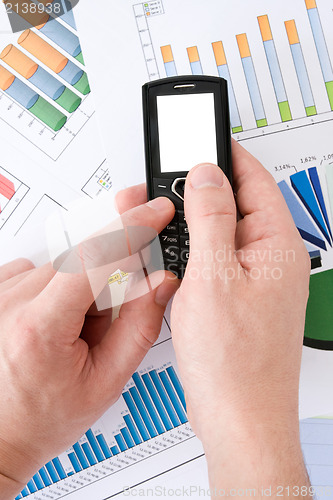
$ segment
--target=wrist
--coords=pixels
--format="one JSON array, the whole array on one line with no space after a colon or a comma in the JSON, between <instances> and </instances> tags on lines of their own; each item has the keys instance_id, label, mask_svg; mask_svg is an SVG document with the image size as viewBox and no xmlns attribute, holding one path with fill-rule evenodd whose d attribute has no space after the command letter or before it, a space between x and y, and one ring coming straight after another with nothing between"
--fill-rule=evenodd
<instances>
[{"instance_id":1,"label":"wrist","mask_svg":"<svg viewBox=\"0 0 333 500\"><path fill-rule=\"evenodd\" d=\"M262 489L272 488L272 497L275 498L274 491L277 492L277 487L293 487L310 486L309 480L304 462L299 435L299 423L296 418L296 422L268 422L248 422L240 426L231 425L216 436L215 444L211 441L204 443L209 473L210 483L212 488L228 490L239 490L256 489L256 494L260 499Z\"/></svg>"},{"instance_id":2,"label":"wrist","mask_svg":"<svg viewBox=\"0 0 333 500\"><path fill-rule=\"evenodd\" d=\"M11 500L17 496L19 492L23 489L25 485L19 482L4 475L0 472L0 500Z\"/></svg>"},{"instance_id":3,"label":"wrist","mask_svg":"<svg viewBox=\"0 0 333 500\"><path fill-rule=\"evenodd\" d=\"M15 490L17 496L17 492L21 491L36 471L40 468L40 464L34 461L33 457L24 451L23 447L18 447L17 444L12 444L0 438L0 500L7 499L7 491Z\"/></svg>"}]
</instances>

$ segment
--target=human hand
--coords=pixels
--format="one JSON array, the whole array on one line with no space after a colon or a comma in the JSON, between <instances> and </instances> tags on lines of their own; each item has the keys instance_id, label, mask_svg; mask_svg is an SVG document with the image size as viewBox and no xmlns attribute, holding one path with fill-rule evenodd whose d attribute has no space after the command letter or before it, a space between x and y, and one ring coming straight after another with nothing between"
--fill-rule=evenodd
<instances>
[{"instance_id":1,"label":"human hand","mask_svg":"<svg viewBox=\"0 0 333 500\"><path fill-rule=\"evenodd\" d=\"M57 273L50 264L35 270L28 261L19 260L0 268L0 377L1 387L0 410L0 500L13 498L41 466L77 441L87 430L119 397L123 388L159 334L166 304L179 286L177 281L172 274L160 271L150 276L152 291L123 305L117 319L111 324L111 309L100 312L92 306L94 299L87 273ZM159 233L174 216L174 207L168 199L161 198L151 203L135 208L122 215L122 224L126 227L141 226L150 227ZM95 283L103 290L110 273L110 267L97 269ZM94 261L94 255L90 253L89 257Z\"/></svg>"},{"instance_id":2,"label":"human hand","mask_svg":"<svg viewBox=\"0 0 333 500\"><path fill-rule=\"evenodd\" d=\"M173 301L171 317L173 340L180 372L185 391L190 422L203 443L207 456L212 486L256 487L260 484L307 484L299 437L298 408L298 387L310 269L308 254L278 187L270 174L248 153L237 143L233 142L234 189L238 208L243 218L237 222L234 194L226 178L216 166L197 166L188 174L185 190L185 213L190 235L190 257L184 279ZM132 188L137 202L145 200L143 187ZM128 193L118 195L118 206L125 210Z\"/></svg>"}]
</instances>

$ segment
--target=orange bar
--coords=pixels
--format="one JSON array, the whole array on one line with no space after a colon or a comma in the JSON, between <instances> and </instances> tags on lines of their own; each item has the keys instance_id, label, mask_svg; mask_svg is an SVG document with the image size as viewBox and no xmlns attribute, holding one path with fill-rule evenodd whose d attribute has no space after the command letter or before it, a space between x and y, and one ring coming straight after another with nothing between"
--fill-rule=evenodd
<instances>
[{"instance_id":1,"label":"orange bar","mask_svg":"<svg viewBox=\"0 0 333 500\"><path fill-rule=\"evenodd\" d=\"M25 78L27 79L31 78L36 71L39 66L14 46L11 44L4 49L0 55L0 58Z\"/></svg>"},{"instance_id":2,"label":"orange bar","mask_svg":"<svg viewBox=\"0 0 333 500\"><path fill-rule=\"evenodd\" d=\"M316 1L317 0L305 0L307 10L308 9L317 8Z\"/></svg>"},{"instance_id":3,"label":"orange bar","mask_svg":"<svg viewBox=\"0 0 333 500\"><path fill-rule=\"evenodd\" d=\"M20 15L24 19L32 26L36 27L37 29L41 29L46 23L50 17L47 13L40 13L38 12L34 13L28 8L27 10L27 5L31 4L30 0L19 0L15 1L15 3L10 0L3 0L3 3L8 4L11 9L14 12ZM14 9L12 7L14 3Z\"/></svg>"},{"instance_id":4,"label":"orange bar","mask_svg":"<svg viewBox=\"0 0 333 500\"><path fill-rule=\"evenodd\" d=\"M247 38L247 36L245 33L236 36L241 58L251 57L251 54Z\"/></svg>"},{"instance_id":5,"label":"orange bar","mask_svg":"<svg viewBox=\"0 0 333 500\"><path fill-rule=\"evenodd\" d=\"M213 42L212 45L214 53L217 66L226 65L227 63L226 57L223 45L221 41L217 41L219 42Z\"/></svg>"},{"instance_id":6,"label":"orange bar","mask_svg":"<svg viewBox=\"0 0 333 500\"><path fill-rule=\"evenodd\" d=\"M200 61L200 59L197 47L195 46L187 48L187 51L190 63L192 63Z\"/></svg>"},{"instance_id":7,"label":"orange bar","mask_svg":"<svg viewBox=\"0 0 333 500\"><path fill-rule=\"evenodd\" d=\"M161 50L164 63L166 63L174 61L173 53L172 52L171 45L167 45L162 47L161 46Z\"/></svg>"},{"instance_id":8,"label":"orange bar","mask_svg":"<svg viewBox=\"0 0 333 500\"><path fill-rule=\"evenodd\" d=\"M53 47L45 41L32 31L29 29L22 33L17 42L25 49L56 73L60 73L64 68L68 62L68 58L67 58Z\"/></svg>"},{"instance_id":9,"label":"orange bar","mask_svg":"<svg viewBox=\"0 0 333 500\"><path fill-rule=\"evenodd\" d=\"M52 4L54 0L39 0L37 1L45 6L51 5Z\"/></svg>"},{"instance_id":10,"label":"orange bar","mask_svg":"<svg viewBox=\"0 0 333 500\"><path fill-rule=\"evenodd\" d=\"M15 79L15 76L10 73L7 69L1 66L0 67L0 89L3 89L1 90L6 91L12 84Z\"/></svg>"},{"instance_id":11,"label":"orange bar","mask_svg":"<svg viewBox=\"0 0 333 500\"><path fill-rule=\"evenodd\" d=\"M258 19L260 29L263 41L265 42L266 41L272 40L273 38L267 14L262 16L259 16Z\"/></svg>"},{"instance_id":12,"label":"orange bar","mask_svg":"<svg viewBox=\"0 0 333 500\"><path fill-rule=\"evenodd\" d=\"M290 20L285 22L285 25L289 41L290 45L296 44L300 43L300 42L296 26L295 21L296 20Z\"/></svg>"}]
</instances>

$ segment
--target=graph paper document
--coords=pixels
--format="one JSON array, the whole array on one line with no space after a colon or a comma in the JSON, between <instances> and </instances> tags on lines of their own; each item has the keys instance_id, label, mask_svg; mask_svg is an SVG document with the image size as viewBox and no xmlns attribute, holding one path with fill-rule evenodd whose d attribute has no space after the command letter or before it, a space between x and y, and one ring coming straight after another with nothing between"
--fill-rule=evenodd
<instances>
[{"instance_id":1,"label":"graph paper document","mask_svg":"<svg viewBox=\"0 0 333 500\"><path fill-rule=\"evenodd\" d=\"M7 146L0 172L0 190L3 224L0 236L31 229L33 221L40 222L56 203L66 209L73 197L96 197L109 190L112 183L131 185L144 180L144 161L141 106L141 85L149 80L178 74L201 73L224 76L229 82L233 136L256 155L275 176L289 203L301 217L297 223L307 237L306 243L317 268L313 273L332 269L331 232L330 163L333 159L330 141L333 130L331 71L333 36L330 28L332 12L329 2L279 1L259 0L251 3L241 0L236 4L224 1L188 1L162 0L150 2L100 0L97 8L87 0L81 0L75 10L79 28L80 42L73 21L58 19L55 30L35 29L24 35L3 35L1 61L1 129L3 141ZM187 421L183 391L172 346L169 322L165 319L159 339L124 389L119 401L70 448L38 470L17 498L97 500L125 496L124 489L146 484L158 484L159 478L167 484L181 484L184 470L189 485L195 480L205 485L207 480L195 471L204 467L202 448ZM302 378L309 375L302 400L302 415L324 414L330 409L322 398L330 399L332 374L328 369L331 353L307 350L312 371L303 366ZM331 485L332 469L330 446L331 421L314 421L302 437L314 484ZM86 62L111 171L107 168L97 130L91 93L87 92L84 61ZM50 63L55 50L71 63L64 72ZM317 205L302 195L309 180ZM34 62L25 61L30 77L22 70L22 54ZM80 80L67 82L73 69ZM112 286L123 286L121 272ZM321 461L327 450L324 468Z\"/></svg>"}]
</instances>

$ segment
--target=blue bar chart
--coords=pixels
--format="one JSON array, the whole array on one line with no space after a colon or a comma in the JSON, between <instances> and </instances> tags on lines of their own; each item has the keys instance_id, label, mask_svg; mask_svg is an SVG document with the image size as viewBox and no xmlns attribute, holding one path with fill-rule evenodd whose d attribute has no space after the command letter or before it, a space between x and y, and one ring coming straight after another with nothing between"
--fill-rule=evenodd
<instances>
[{"instance_id":1,"label":"blue bar chart","mask_svg":"<svg viewBox=\"0 0 333 500\"><path fill-rule=\"evenodd\" d=\"M71 447L64 456L56 457L39 470L31 479L17 498L22 498L59 482L73 475L86 470L114 457L180 426L187 423L186 407L184 392L177 374L173 366L169 365L159 370L153 369L142 373L136 372L122 394L124 409L121 416L123 421L112 434L89 429L82 438Z\"/></svg>"},{"instance_id":2,"label":"blue bar chart","mask_svg":"<svg viewBox=\"0 0 333 500\"><path fill-rule=\"evenodd\" d=\"M312 116L317 114L315 103L307 69L301 45L296 25L295 20L290 20L285 22L285 25L292 55L296 71L300 87L305 109L307 116Z\"/></svg>"},{"instance_id":3,"label":"blue bar chart","mask_svg":"<svg viewBox=\"0 0 333 500\"><path fill-rule=\"evenodd\" d=\"M228 83L229 104L230 108L230 116L232 131L234 133L238 133L243 131L243 129L241 121L238 107L232 82L222 41L212 42L212 46L217 67L218 71L220 77L224 78Z\"/></svg>"},{"instance_id":4,"label":"blue bar chart","mask_svg":"<svg viewBox=\"0 0 333 500\"><path fill-rule=\"evenodd\" d=\"M321 4L315 0L296 0L299 6L292 8L286 3L279 9L276 4L267 4L267 12L259 12L266 7L258 5L253 6L253 14L247 5L240 7L249 18L247 31L238 32L237 9L232 7L233 13L229 23L228 16L223 16L223 7L216 3L211 11L201 12L198 5L180 7L170 12L164 7L155 18L144 16L144 4L136 4L134 9L147 68L154 66L154 71L149 72L150 80L181 74L210 75L217 74L228 81L230 116L232 133L237 134L239 140L243 140L332 120L333 102L333 74L332 55L330 50L328 26L322 16L332 15L325 3ZM209 30L199 31L200 19L209 26ZM208 46L212 47L216 65L214 70ZM196 23L188 23L191 10ZM186 32L176 29L181 25L186 26ZM159 50L162 54L162 58L154 56ZM173 31L173 22L176 17L177 22ZM221 19L220 23L214 23L214 19Z\"/></svg>"},{"instance_id":5,"label":"blue bar chart","mask_svg":"<svg viewBox=\"0 0 333 500\"><path fill-rule=\"evenodd\" d=\"M321 67L326 88L332 111L333 109L333 74L332 65L328 51L327 45L320 18L319 13L316 2L316 0L305 0L306 6L311 27Z\"/></svg>"},{"instance_id":6,"label":"blue bar chart","mask_svg":"<svg viewBox=\"0 0 333 500\"><path fill-rule=\"evenodd\" d=\"M249 45L246 33L244 33L236 36L240 55L247 84L256 121L256 122L258 128L264 127L268 125L264 108L261 95L257 78Z\"/></svg>"},{"instance_id":7,"label":"blue bar chart","mask_svg":"<svg viewBox=\"0 0 333 500\"><path fill-rule=\"evenodd\" d=\"M187 52L191 68L191 71L193 75L203 75L203 71L197 46L195 46L187 48Z\"/></svg>"},{"instance_id":8,"label":"blue bar chart","mask_svg":"<svg viewBox=\"0 0 333 500\"><path fill-rule=\"evenodd\" d=\"M53 101L70 113L72 113L78 108L82 101L80 97L47 71L37 64L12 44L10 44L0 53L0 59L17 72L24 78Z\"/></svg>"},{"instance_id":9,"label":"blue bar chart","mask_svg":"<svg viewBox=\"0 0 333 500\"><path fill-rule=\"evenodd\" d=\"M168 77L177 76L177 71L171 46L172 45L168 45L161 47L161 51L165 68L165 72Z\"/></svg>"},{"instance_id":10,"label":"blue bar chart","mask_svg":"<svg viewBox=\"0 0 333 500\"><path fill-rule=\"evenodd\" d=\"M266 56L270 71L273 84L282 121L284 122L292 120L292 117L284 83L279 62L275 45L268 17L267 15L258 17L258 21L264 46Z\"/></svg>"}]
</instances>

